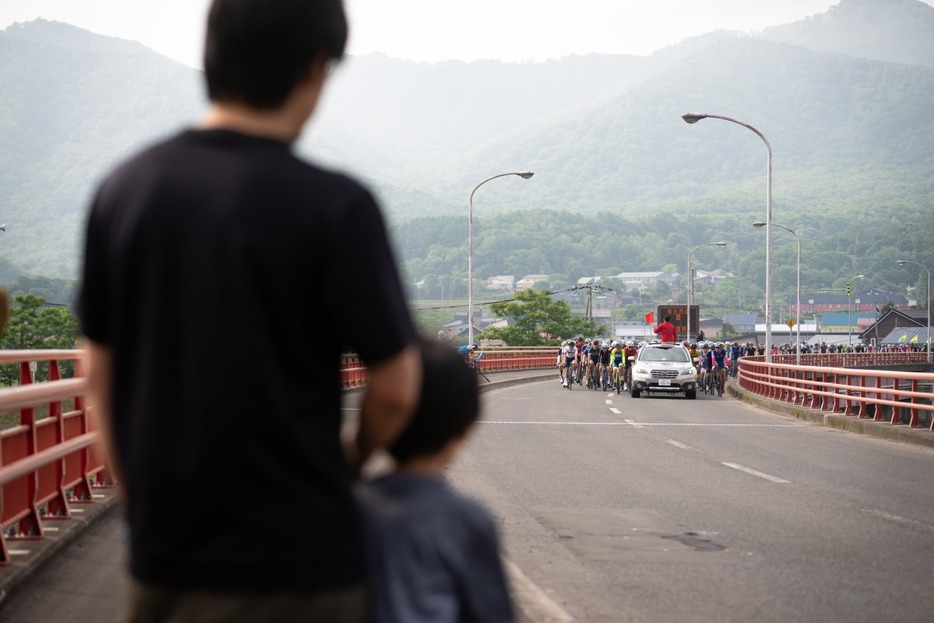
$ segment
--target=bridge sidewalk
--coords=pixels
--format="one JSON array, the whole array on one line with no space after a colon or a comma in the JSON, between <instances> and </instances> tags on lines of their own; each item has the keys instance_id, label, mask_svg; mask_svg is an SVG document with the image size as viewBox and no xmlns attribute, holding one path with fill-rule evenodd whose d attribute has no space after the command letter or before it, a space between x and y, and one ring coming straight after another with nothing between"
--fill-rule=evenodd
<instances>
[{"instance_id":1,"label":"bridge sidewalk","mask_svg":"<svg viewBox=\"0 0 934 623\"><path fill-rule=\"evenodd\" d=\"M43 533L43 538L6 539L11 561L8 565L0 566L0 608L9 596L14 591L31 576L39 571L62 550L81 536L87 529L109 513L115 510L118 504L118 497L116 488L94 488L92 502L71 503L69 510L71 516L67 518L40 519L40 523Z\"/></svg>"}]
</instances>

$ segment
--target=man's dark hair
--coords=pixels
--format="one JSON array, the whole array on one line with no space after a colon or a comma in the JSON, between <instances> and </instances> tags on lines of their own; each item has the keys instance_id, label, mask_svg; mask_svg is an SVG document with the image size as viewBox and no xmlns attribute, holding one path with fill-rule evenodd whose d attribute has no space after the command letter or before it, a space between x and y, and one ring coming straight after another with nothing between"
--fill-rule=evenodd
<instances>
[{"instance_id":1,"label":"man's dark hair","mask_svg":"<svg viewBox=\"0 0 934 623\"><path fill-rule=\"evenodd\" d=\"M258 109L273 109L282 105L293 90L307 75L315 60L320 57L337 60L343 56L348 34L348 27L341 0L214 0L209 11L204 52L204 68L210 101L242 103Z\"/></svg>"},{"instance_id":2,"label":"man's dark hair","mask_svg":"<svg viewBox=\"0 0 934 623\"><path fill-rule=\"evenodd\" d=\"M671 316L670 315L666 315L664 318L665 323L666 322L670 322L671 318Z\"/></svg>"},{"instance_id":3,"label":"man's dark hair","mask_svg":"<svg viewBox=\"0 0 934 623\"><path fill-rule=\"evenodd\" d=\"M466 431L479 418L479 399L476 374L452 348L438 342L422 340L420 344L422 355L422 370L423 376L421 396L417 409L408 425L387 451L397 461L405 461L415 457L431 455L442 449L448 442Z\"/></svg>"}]
</instances>

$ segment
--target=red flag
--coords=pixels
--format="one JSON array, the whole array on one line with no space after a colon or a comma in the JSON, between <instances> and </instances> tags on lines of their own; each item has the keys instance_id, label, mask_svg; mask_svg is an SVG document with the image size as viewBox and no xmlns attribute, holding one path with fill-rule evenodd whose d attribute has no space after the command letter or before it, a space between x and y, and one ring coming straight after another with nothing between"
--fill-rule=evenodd
<instances>
[{"instance_id":1,"label":"red flag","mask_svg":"<svg viewBox=\"0 0 934 623\"><path fill-rule=\"evenodd\" d=\"M648 312L645 316L645 320L647 324L654 324L654 312Z\"/></svg>"}]
</instances>

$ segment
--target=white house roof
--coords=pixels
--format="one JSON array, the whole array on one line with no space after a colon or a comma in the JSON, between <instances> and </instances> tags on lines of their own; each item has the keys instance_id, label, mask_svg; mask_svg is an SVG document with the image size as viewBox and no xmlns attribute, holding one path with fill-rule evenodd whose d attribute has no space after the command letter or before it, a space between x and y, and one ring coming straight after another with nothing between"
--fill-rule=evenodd
<instances>
[{"instance_id":1,"label":"white house roof","mask_svg":"<svg viewBox=\"0 0 934 623\"><path fill-rule=\"evenodd\" d=\"M671 276L666 273L659 271L653 272L625 272L618 274L615 278L623 280L628 279L647 279L658 278L662 276Z\"/></svg>"}]
</instances>

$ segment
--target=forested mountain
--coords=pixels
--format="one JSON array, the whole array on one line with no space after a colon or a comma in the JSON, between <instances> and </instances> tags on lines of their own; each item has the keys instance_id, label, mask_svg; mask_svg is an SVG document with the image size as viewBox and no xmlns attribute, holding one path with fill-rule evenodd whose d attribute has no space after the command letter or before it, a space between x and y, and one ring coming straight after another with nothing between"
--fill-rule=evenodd
<instances>
[{"instance_id":1,"label":"forested mountain","mask_svg":"<svg viewBox=\"0 0 934 623\"><path fill-rule=\"evenodd\" d=\"M181 125L199 109L197 73L134 43L95 35L64 24L38 21L0 31L0 222L7 224L6 234L0 234L0 256L12 260L24 268L59 277L73 277L76 265L78 236L91 187L110 164L155 135Z\"/></svg>"},{"instance_id":2,"label":"forested mountain","mask_svg":"<svg viewBox=\"0 0 934 623\"><path fill-rule=\"evenodd\" d=\"M535 235L510 235L495 228L528 229L529 215L549 211L541 222L572 223L623 234L630 255L600 257L592 269L655 269L664 256L683 269L685 248L734 225L743 225L764 215L765 150L758 138L742 127L711 119L688 127L679 116L687 111L729 115L756 126L769 138L774 150L775 222L802 227L821 250L872 215L888 214L879 227L902 220L903 232L928 232L934 219L934 127L928 113L934 103L934 8L914 0L844 0L827 13L751 36L719 31L685 41L647 57L591 54L542 63L415 63L374 55L347 59L333 76L319 114L298 147L305 155L364 177L383 199L411 280L453 274L464 252L466 198L476 182L503 171L533 169L532 180L502 179L476 195L478 277L501 272L558 272L551 258L559 232L542 226ZM0 259L45 275L71 277L75 272L80 226L91 188L112 162L165 132L193 122L204 105L199 73L134 43L95 35L67 25L39 20L0 31L0 219L9 230L0 236ZM908 235L894 238L903 253L931 253L924 241ZM852 267L861 249L842 249ZM753 249L758 235L737 229ZM445 273L431 268L446 254ZM431 226L431 216L448 216Z\"/></svg>"},{"instance_id":3,"label":"forested mountain","mask_svg":"<svg viewBox=\"0 0 934 623\"><path fill-rule=\"evenodd\" d=\"M847 0L821 14L790 24L768 28L761 35L767 39L799 45L810 49L845 54L857 57L899 63L934 66L934 13L929 5L913 0Z\"/></svg>"}]
</instances>

